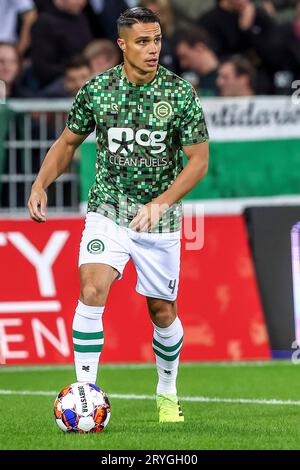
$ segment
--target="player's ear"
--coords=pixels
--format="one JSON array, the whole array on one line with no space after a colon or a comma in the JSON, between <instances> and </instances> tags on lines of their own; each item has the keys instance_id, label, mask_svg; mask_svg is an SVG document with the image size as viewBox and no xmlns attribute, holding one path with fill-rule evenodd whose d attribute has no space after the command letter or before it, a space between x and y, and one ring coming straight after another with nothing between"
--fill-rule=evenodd
<instances>
[{"instance_id":1,"label":"player's ear","mask_svg":"<svg viewBox=\"0 0 300 470\"><path fill-rule=\"evenodd\" d=\"M118 37L117 42L120 48L124 53L125 50L125 43L124 39L120 38L119 39Z\"/></svg>"}]
</instances>

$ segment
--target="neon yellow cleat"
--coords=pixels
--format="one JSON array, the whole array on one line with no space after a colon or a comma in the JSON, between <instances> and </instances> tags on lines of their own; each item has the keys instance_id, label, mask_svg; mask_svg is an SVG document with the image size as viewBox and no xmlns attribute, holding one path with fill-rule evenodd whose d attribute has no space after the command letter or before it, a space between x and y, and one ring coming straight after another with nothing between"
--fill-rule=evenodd
<instances>
[{"instance_id":1,"label":"neon yellow cleat","mask_svg":"<svg viewBox=\"0 0 300 470\"><path fill-rule=\"evenodd\" d=\"M179 403L176 395L167 395L157 394L156 399L157 403L157 407L159 415L159 423L176 422L184 422L184 416Z\"/></svg>"}]
</instances>

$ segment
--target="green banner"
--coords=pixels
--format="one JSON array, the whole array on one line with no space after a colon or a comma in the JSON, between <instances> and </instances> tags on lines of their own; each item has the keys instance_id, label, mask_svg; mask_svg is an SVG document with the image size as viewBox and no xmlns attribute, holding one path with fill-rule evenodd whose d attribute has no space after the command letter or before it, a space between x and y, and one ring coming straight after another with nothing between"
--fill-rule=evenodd
<instances>
[{"instance_id":1,"label":"green banner","mask_svg":"<svg viewBox=\"0 0 300 470\"><path fill-rule=\"evenodd\" d=\"M186 200L199 199L228 198L270 196L277 195L298 194L300 187L300 139L289 139L285 140L238 142L210 142L210 160L209 171L205 179L201 182L186 196ZM95 171L95 158L96 146L92 141L81 145L80 179L81 183L81 201L86 201L89 188L94 181Z\"/></svg>"},{"instance_id":2,"label":"green banner","mask_svg":"<svg viewBox=\"0 0 300 470\"><path fill-rule=\"evenodd\" d=\"M223 99L219 98L202 99L202 102L208 126L210 137L210 162L208 175L186 196L185 200L232 198L257 197L289 195L299 194L300 184L300 105L296 103L289 97L255 97L251 98ZM95 143L91 138L81 146L81 202L86 201L89 188L94 181L95 169L95 156L96 150Z\"/></svg>"}]
</instances>

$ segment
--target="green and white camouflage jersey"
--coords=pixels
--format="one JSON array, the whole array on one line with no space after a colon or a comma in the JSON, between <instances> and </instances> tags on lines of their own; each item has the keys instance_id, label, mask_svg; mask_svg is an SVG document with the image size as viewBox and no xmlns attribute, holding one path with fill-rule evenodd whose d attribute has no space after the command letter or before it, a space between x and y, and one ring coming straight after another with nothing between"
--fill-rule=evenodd
<instances>
[{"instance_id":1,"label":"green and white camouflage jersey","mask_svg":"<svg viewBox=\"0 0 300 470\"><path fill-rule=\"evenodd\" d=\"M208 137L207 129L200 101L193 87L187 82L163 67L159 65L156 75L152 81L141 85L131 83L126 77L121 64L91 79L79 91L73 103L66 126L75 134L89 134L96 128L97 153L95 181L89 192L88 205L88 212L97 212L110 218L120 225L128 227L140 206L151 201L165 191L174 181L183 168L183 154L182 147L206 141ZM159 223L151 232L172 232L180 230L182 217L182 206L180 202L171 206L164 214Z\"/></svg>"}]
</instances>

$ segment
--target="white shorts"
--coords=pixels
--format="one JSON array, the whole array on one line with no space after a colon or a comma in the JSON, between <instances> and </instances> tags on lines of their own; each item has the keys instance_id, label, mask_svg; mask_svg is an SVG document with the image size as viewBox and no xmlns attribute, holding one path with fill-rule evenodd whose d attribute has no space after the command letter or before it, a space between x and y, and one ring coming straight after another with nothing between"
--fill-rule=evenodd
<instances>
[{"instance_id":1,"label":"white shorts","mask_svg":"<svg viewBox=\"0 0 300 470\"><path fill-rule=\"evenodd\" d=\"M119 272L118 280L122 278L123 270L131 257L137 272L137 280L136 291L145 296L173 301L177 298L180 264L180 231L169 233L160 233L136 232L128 228L120 226L110 219L98 213L89 212L86 217L85 224L80 245L79 265L90 263L102 263L110 265Z\"/></svg>"}]
</instances>

